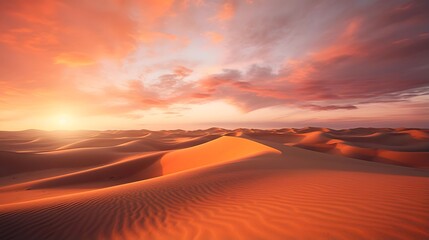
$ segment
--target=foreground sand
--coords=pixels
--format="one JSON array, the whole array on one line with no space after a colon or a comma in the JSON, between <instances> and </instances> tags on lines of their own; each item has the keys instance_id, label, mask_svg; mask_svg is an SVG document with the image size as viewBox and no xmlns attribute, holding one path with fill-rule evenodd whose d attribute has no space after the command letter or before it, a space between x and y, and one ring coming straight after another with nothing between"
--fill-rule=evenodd
<instances>
[{"instance_id":1,"label":"foreground sand","mask_svg":"<svg viewBox=\"0 0 429 240\"><path fill-rule=\"evenodd\" d=\"M354 129L341 131L319 128L264 130L237 129L233 131L214 128L200 131L118 131L46 132L34 130L18 132L0 132L0 239L429 239L429 131L416 129Z\"/></svg>"}]
</instances>

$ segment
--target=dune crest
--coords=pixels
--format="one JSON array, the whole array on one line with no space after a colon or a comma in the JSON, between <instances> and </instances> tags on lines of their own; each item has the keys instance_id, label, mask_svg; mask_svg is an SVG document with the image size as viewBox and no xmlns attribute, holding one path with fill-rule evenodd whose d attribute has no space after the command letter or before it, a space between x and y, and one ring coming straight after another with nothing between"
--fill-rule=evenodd
<instances>
[{"instance_id":1,"label":"dune crest","mask_svg":"<svg viewBox=\"0 0 429 240\"><path fill-rule=\"evenodd\" d=\"M259 143L242 138L223 136L222 137L194 147L173 151L163 156L161 162L163 175L194 168L236 160L269 153L280 154L281 152L275 149Z\"/></svg>"}]
</instances>

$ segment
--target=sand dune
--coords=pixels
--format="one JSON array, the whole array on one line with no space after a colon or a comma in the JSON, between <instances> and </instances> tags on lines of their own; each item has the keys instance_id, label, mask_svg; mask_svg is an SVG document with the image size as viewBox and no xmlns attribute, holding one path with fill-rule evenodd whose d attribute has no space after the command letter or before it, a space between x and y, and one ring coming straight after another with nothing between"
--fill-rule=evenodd
<instances>
[{"instance_id":1,"label":"sand dune","mask_svg":"<svg viewBox=\"0 0 429 240\"><path fill-rule=\"evenodd\" d=\"M333 130L325 128L306 128L302 129L290 129L268 130L247 131L239 130L252 139L267 140L290 146L294 146L316 151L345 156L370 161L380 162L405 166L423 168L429 168L429 130L417 129L387 129L363 128L340 130Z\"/></svg>"},{"instance_id":2,"label":"sand dune","mask_svg":"<svg viewBox=\"0 0 429 240\"><path fill-rule=\"evenodd\" d=\"M147 130L121 131L44 132L40 131L0 132L0 239L429 239L429 184L428 131L417 129L360 129L334 130L323 128L283 129L270 130L244 129L229 130L218 128L192 131L177 130L152 132Z\"/></svg>"}]
</instances>

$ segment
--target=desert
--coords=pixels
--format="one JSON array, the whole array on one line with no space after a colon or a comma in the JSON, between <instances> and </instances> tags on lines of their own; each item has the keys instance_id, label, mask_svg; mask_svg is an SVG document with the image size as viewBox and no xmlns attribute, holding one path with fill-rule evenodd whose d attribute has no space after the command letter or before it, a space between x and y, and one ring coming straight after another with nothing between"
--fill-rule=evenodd
<instances>
[{"instance_id":1,"label":"desert","mask_svg":"<svg viewBox=\"0 0 429 240\"><path fill-rule=\"evenodd\" d=\"M131 131L48 131L32 130L0 133L0 158L2 168L0 174L0 239L308 239L429 239L429 170L429 131L424 129L382 129L368 128L337 130L324 128L278 129L267 130L210 128L205 130L186 131L182 130L160 131L139 130Z\"/></svg>"}]
</instances>

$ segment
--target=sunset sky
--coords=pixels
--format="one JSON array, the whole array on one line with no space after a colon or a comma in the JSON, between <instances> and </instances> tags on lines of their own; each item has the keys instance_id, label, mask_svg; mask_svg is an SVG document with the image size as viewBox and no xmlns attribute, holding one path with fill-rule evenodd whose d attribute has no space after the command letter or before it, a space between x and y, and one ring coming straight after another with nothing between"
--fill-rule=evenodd
<instances>
[{"instance_id":1,"label":"sunset sky","mask_svg":"<svg viewBox=\"0 0 429 240\"><path fill-rule=\"evenodd\" d=\"M382 127L429 127L429 0L408 1L272 0L219 0L128 0L61 0L16 0L0 2L0 130L47 129L192 129L216 126L230 128L246 127L267 128L316 126L343 128L367 126Z\"/></svg>"}]
</instances>

